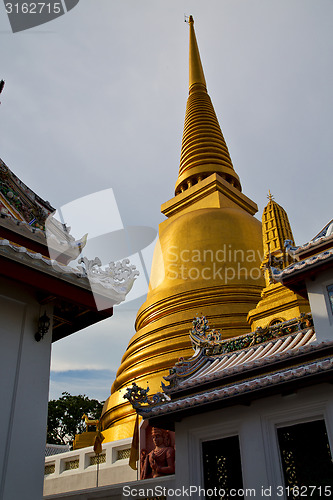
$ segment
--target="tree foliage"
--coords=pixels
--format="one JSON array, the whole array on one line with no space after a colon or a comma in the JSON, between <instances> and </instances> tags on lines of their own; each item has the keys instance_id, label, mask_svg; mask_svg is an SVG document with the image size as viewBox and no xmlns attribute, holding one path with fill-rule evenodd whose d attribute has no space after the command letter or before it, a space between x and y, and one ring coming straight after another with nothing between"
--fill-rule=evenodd
<instances>
[{"instance_id":1,"label":"tree foliage","mask_svg":"<svg viewBox=\"0 0 333 500\"><path fill-rule=\"evenodd\" d=\"M73 396L67 392L63 392L61 397L57 400L50 400L48 404L47 440L49 444L72 444L74 440L75 434L85 431L85 424L82 418L83 414L87 415L92 419L99 419L104 404L94 399L90 399L84 395Z\"/></svg>"}]
</instances>

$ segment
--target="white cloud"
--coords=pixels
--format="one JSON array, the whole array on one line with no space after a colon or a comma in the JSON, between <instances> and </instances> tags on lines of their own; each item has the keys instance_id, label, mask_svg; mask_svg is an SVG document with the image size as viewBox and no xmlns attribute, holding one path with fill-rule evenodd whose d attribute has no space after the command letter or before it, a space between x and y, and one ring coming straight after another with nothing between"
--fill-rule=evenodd
<instances>
[{"instance_id":1,"label":"white cloud","mask_svg":"<svg viewBox=\"0 0 333 500\"><path fill-rule=\"evenodd\" d=\"M62 372L70 370L91 370L108 369L116 372L119 366L121 358L125 350L130 339L135 334L134 325L136 313L135 309L130 310L126 309L115 308L113 317L91 326L53 344L52 349L52 355L51 370L55 372Z\"/></svg>"},{"instance_id":2,"label":"white cloud","mask_svg":"<svg viewBox=\"0 0 333 500\"><path fill-rule=\"evenodd\" d=\"M67 392L73 395L85 395L92 399L97 399L100 401L104 401L110 396L110 387L115 376L115 373L109 370L68 370L70 371L58 372L51 372L50 379L49 400L53 399L57 399L61 396L63 392Z\"/></svg>"}]
</instances>

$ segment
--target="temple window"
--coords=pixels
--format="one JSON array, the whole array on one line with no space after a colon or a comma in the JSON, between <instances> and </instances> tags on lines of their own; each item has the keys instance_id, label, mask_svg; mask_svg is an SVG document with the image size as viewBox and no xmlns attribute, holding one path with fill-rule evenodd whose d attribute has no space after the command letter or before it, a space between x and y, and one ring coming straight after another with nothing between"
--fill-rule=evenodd
<instances>
[{"instance_id":1,"label":"temple window","mask_svg":"<svg viewBox=\"0 0 333 500\"><path fill-rule=\"evenodd\" d=\"M204 442L202 444L203 459L204 485L205 489L213 489L229 491L232 489L241 490L243 487L242 470L240 452L239 440L238 436L233 436L225 438ZM236 498L244 498L242 495Z\"/></svg>"},{"instance_id":2,"label":"temple window","mask_svg":"<svg viewBox=\"0 0 333 500\"><path fill-rule=\"evenodd\" d=\"M287 498L293 500L299 497L296 490L303 485L310 485L323 486L330 485L333 475L333 468L332 457L325 424L324 420L318 420L279 428L278 427L277 432L283 473L287 495Z\"/></svg>"}]
</instances>

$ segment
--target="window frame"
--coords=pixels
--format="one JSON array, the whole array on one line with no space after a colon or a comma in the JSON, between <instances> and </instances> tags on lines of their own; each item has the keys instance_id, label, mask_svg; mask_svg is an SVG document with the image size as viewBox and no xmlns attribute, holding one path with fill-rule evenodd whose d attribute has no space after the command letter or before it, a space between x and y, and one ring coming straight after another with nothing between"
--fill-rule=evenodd
<instances>
[{"instance_id":1,"label":"window frame","mask_svg":"<svg viewBox=\"0 0 333 500\"><path fill-rule=\"evenodd\" d=\"M277 432L278 428L310 422L317 420L324 420L327 432L328 439L332 455L333 455L333 437L332 432L333 412L333 408L328 408L327 401L318 402L303 404L293 408L288 408L267 413L261 417L262 423L263 439L266 458L267 470L267 476L274 492L278 486L285 486L282 462ZM286 495L279 498L286 499ZM293 394L286 396L292 398Z\"/></svg>"},{"instance_id":2,"label":"window frame","mask_svg":"<svg viewBox=\"0 0 333 500\"><path fill-rule=\"evenodd\" d=\"M203 458L202 443L204 442L237 436L239 440L240 455L243 483L244 485L243 460L242 445L241 420L235 420L231 422L225 422L209 426L192 428L188 432L188 447L189 469L189 480L191 485L198 484L198 477L199 479L199 486L204 487L204 479Z\"/></svg>"}]
</instances>

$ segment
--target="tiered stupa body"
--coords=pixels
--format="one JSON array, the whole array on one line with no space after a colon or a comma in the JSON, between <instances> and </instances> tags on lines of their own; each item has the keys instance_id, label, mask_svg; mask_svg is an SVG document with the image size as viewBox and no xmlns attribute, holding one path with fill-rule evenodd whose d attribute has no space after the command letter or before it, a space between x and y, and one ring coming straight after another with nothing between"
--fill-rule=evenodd
<instances>
[{"instance_id":1,"label":"tiered stupa body","mask_svg":"<svg viewBox=\"0 0 333 500\"><path fill-rule=\"evenodd\" d=\"M248 332L247 314L259 301L264 282L260 268L262 257L261 223L252 216L257 212L257 205L242 193L239 179L235 171L211 101L208 95L194 30L193 19L190 17L190 77L179 173L174 198L162 205L162 212L168 218L159 226L159 237L154 256L147 299L138 312L136 322L136 333L131 340L124 355L109 397L105 404L101 418L103 433L107 441L124 438L132 435L135 415L130 404L123 399L126 388L134 382L143 387L148 383L151 393L159 391L162 378L180 357L189 357L193 354L188 335L194 316L202 313L209 318L210 326L221 329L222 337L227 338Z\"/></svg>"}]
</instances>

